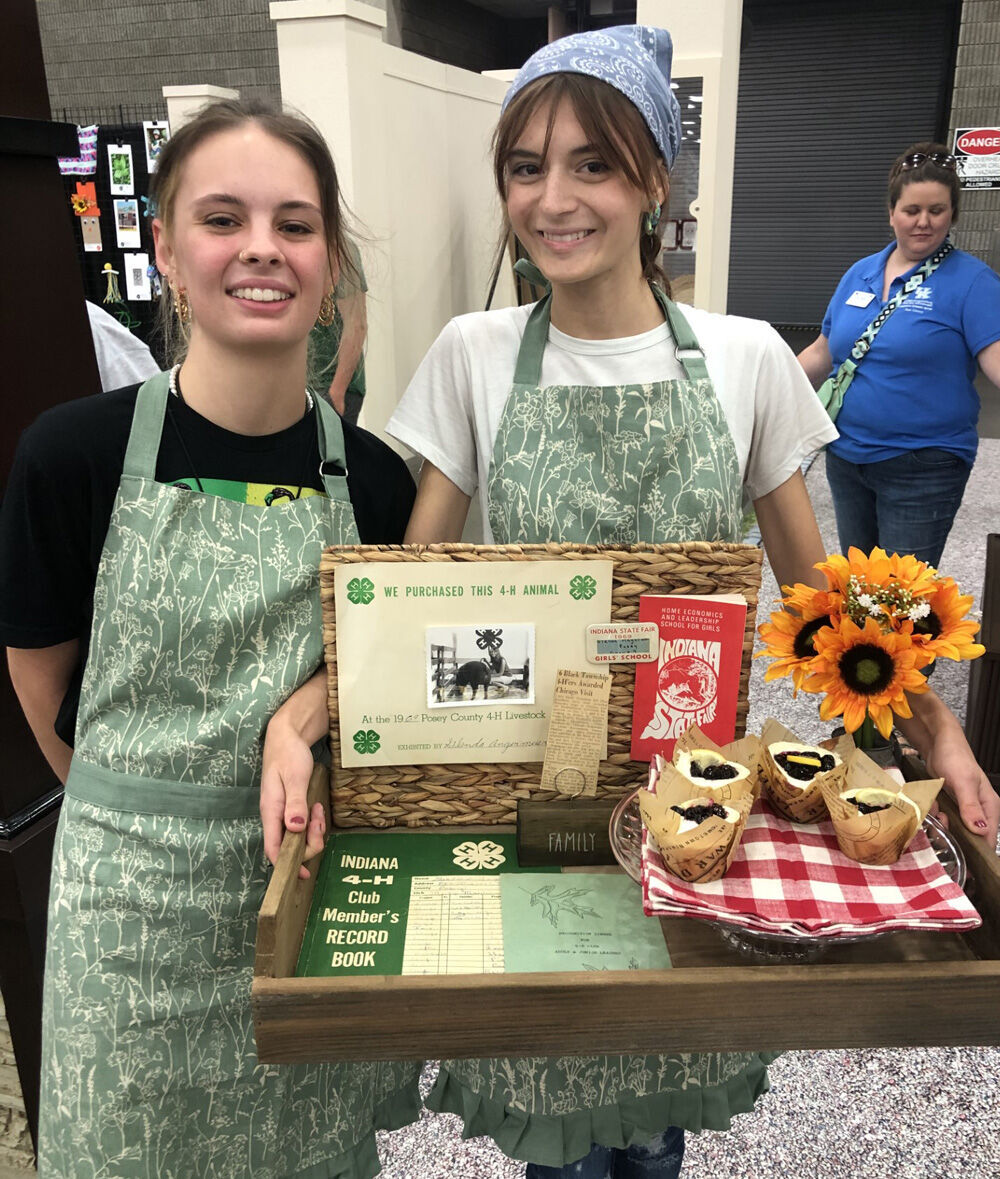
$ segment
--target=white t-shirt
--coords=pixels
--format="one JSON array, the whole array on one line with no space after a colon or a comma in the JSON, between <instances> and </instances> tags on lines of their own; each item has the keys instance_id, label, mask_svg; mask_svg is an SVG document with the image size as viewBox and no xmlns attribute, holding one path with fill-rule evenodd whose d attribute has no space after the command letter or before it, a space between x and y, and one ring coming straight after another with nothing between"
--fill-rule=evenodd
<instances>
[{"instance_id":1,"label":"white t-shirt","mask_svg":"<svg viewBox=\"0 0 1000 1179\"><path fill-rule=\"evenodd\" d=\"M103 391L117 389L143 381L156 374L160 369L147 346L117 319L102 308L88 301L86 305L88 313L94 347Z\"/></svg>"},{"instance_id":2,"label":"white t-shirt","mask_svg":"<svg viewBox=\"0 0 1000 1179\"><path fill-rule=\"evenodd\" d=\"M462 315L450 321L426 355L386 427L388 433L428 460L469 496L482 486L484 543L492 543L485 492L494 443L510 388L522 335L531 306ZM794 473L808 455L838 435L794 355L767 323L679 306L700 344L736 448L746 501L753 501L778 487ZM541 371L541 386L640 384L685 377L666 322L650 331L622 339L587 340L570 337L551 325Z\"/></svg>"}]
</instances>

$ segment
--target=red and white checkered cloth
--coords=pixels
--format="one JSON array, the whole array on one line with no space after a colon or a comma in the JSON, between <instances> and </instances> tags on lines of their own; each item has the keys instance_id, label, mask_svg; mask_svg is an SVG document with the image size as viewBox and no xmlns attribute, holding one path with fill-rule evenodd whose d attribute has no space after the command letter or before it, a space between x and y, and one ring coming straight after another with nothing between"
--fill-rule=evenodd
<instances>
[{"instance_id":1,"label":"red and white checkered cloth","mask_svg":"<svg viewBox=\"0 0 1000 1179\"><path fill-rule=\"evenodd\" d=\"M725 877L710 883L688 884L668 872L647 830L643 831L642 866L643 907L646 915L690 917L728 923L761 933L797 933L814 937L835 937L906 929L960 931L978 927L982 921L963 891L947 877L924 832L920 831L896 864L877 867L858 864L840 852L831 823L796 825L774 815L760 799L751 812L739 848Z\"/></svg>"}]
</instances>

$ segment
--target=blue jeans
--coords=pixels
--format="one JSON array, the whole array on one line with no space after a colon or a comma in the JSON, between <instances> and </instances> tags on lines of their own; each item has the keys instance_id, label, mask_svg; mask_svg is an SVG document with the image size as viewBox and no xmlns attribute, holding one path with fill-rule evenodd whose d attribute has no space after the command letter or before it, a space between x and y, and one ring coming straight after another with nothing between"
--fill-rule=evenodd
<instances>
[{"instance_id":1,"label":"blue jeans","mask_svg":"<svg viewBox=\"0 0 1000 1179\"><path fill-rule=\"evenodd\" d=\"M684 1153L684 1131L677 1127L670 1127L646 1145L635 1144L625 1149L610 1148L594 1144L589 1154L576 1162L560 1167L550 1167L528 1163L524 1179L679 1179Z\"/></svg>"},{"instance_id":2,"label":"blue jeans","mask_svg":"<svg viewBox=\"0 0 1000 1179\"><path fill-rule=\"evenodd\" d=\"M891 553L914 554L918 559L937 567L972 468L966 460L951 452L936 448L921 448L882 462L854 464L826 451L826 471L835 509L840 547L845 555L852 544L868 554L876 545Z\"/></svg>"}]
</instances>

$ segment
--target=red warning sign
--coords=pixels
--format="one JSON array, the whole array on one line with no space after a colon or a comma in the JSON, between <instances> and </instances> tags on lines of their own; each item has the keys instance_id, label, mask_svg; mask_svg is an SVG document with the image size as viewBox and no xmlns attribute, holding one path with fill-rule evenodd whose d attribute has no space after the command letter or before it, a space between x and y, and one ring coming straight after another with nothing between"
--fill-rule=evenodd
<instances>
[{"instance_id":1,"label":"red warning sign","mask_svg":"<svg viewBox=\"0 0 1000 1179\"><path fill-rule=\"evenodd\" d=\"M976 128L960 128L956 130L953 152L958 159L958 169L963 188L1000 188L1000 127L980 127Z\"/></svg>"}]
</instances>

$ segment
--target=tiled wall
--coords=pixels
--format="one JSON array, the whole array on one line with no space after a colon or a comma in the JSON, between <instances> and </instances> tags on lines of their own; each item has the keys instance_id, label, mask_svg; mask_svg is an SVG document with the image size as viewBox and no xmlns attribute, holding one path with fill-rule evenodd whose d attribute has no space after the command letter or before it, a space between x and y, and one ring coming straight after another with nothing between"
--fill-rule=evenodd
<instances>
[{"instance_id":1,"label":"tiled wall","mask_svg":"<svg viewBox=\"0 0 1000 1179\"><path fill-rule=\"evenodd\" d=\"M164 85L213 84L237 89L246 97L278 99L280 93L275 26L268 17L268 0L174 0L168 5L136 0L51 0L37 5L51 105L56 118L65 110L70 121L94 118L111 121L108 115L119 102L150 117L154 110L165 111L161 90Z\"/></svg>"},{"instance_id":2,"label":"tiled wall","mask_svg":"<svg viewBox=\"0 0 1000 1179\"><path fill-rule=\"evenodd\" d=\"M997 127L1000 123L1000 0L963 0L962 20L952 99L950 147L957 127ZM1000 270L1000 188L988 190L963 190L960 220L953 235L958 245L979 257L995 270Z\"/></svg>"}]
</instances>

